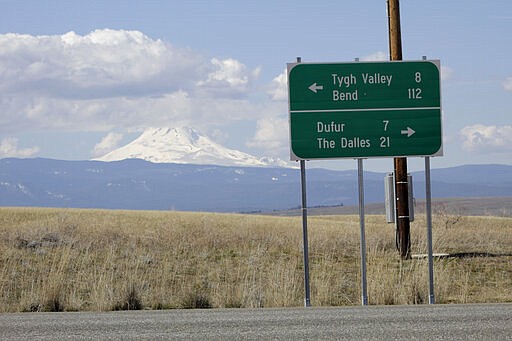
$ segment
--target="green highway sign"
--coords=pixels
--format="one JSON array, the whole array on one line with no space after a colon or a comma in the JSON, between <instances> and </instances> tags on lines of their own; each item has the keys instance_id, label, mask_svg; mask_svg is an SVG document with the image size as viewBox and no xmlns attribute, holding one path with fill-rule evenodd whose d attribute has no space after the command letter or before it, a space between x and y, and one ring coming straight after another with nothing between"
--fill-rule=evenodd
<instances>
[{"instance_id":1,"label":"green highway sign","mask_svg":"<svg viewBox=\"0 0 512 341\"><path fill-rule=\"evenodd\" d=\"M288 63L288 82L291 152L291 160L312 159L413 156L425 156L442 155L441 101L440 96L440 61L393 61L388 62L318 63Z\"/></svg>"}]
</instances>

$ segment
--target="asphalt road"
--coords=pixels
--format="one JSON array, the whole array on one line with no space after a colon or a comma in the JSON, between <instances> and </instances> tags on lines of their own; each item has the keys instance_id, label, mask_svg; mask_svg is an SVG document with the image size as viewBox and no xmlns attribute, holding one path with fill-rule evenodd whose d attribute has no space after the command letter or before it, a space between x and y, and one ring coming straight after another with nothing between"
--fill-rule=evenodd
<instances>
[{"instance_id":1,"label":"asphalt road","mask_svg":"<svg viewBox=\"0 0 512 341\"><path fill-rule=\"evenodd\" d=\"M512 304L474 304L468 305L367 306L363 307L256 309L231 309L140 311L97 313L32 313L0 314L0 340L42 340L79 339L110 340L143 339L244 340L318 340L367 339L390 340L403 339L442 340L512 340Z\"/></svg>"}]
</instances>

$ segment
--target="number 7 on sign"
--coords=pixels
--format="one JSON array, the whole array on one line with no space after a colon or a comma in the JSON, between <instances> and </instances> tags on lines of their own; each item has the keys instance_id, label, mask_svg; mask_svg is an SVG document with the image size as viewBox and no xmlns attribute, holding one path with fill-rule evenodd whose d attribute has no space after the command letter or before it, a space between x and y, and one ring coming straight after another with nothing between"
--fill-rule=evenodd
<instances>
[{"instance_id":1,"label":"number 7 on sign","mask_svg":"<svg viewBox=\"0 0 512 341\"><path fill-rule=\"evenodd\" d=\"M387 131L388 123L389 125L389 120L384 120L382 121L384 125L384 131Z\"/></svg>"}]
</instances>

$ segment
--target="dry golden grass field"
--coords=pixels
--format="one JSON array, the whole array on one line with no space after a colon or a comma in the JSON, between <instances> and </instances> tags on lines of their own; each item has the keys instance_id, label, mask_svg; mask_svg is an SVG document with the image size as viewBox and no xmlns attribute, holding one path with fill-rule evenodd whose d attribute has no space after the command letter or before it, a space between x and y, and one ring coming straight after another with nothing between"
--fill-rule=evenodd
<instances>
[{"instance_id":1,"label":"dry golden grass field","mask_svg":"<svg viewBox=\"0 0 512 341\"><path fill-rule=\"evenodd\" d=\"M303 305L302 227L300 218L226 214L171 212L20 208L0 208L0 312L37 311L62 311L239 307L282 307ZM458 217L442 214L434 216L434 252L452 253L453 257L436 259L434 265L436 303L512 302L512 218L486 217ZM352 215L309 217L309 242L311 285L311 302L313 306L360 305L359 217ZM366 216L368 287L369 304L416 304L428 302L428 276L426 259L400 260L395 247L393 226L386 224L383 215ZM418 215L411 229L413 253L426 253L425 226L424 218Z\"/></svg>"}]
</instances>

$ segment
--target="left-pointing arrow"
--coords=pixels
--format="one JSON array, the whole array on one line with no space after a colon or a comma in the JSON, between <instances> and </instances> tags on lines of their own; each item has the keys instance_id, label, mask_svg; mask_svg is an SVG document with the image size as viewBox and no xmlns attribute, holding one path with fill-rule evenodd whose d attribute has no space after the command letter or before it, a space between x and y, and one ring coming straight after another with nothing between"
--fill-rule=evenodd
<instances>
[{"instance_id":1,"label":"left-pointing arrow","mask_svg":"<svg viewBox=\"0 0 512 341\"><path fill-rule=\"evenodd\" d=\"M309 89L315 93L317 93L318 90L323 90L323 86L321 85L317 85L316 81L315 83L314 83L308 87Z\"/></svg>"}]
</instances>

